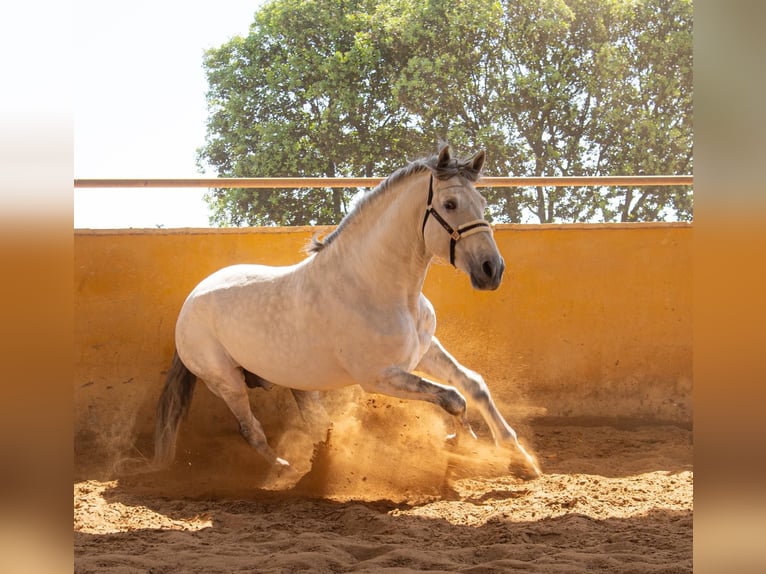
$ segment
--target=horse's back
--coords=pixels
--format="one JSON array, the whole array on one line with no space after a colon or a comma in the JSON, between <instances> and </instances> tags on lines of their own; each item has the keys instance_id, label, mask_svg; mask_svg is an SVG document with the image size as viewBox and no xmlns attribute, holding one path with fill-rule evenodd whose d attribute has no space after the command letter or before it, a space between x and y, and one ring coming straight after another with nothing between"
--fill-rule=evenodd
<instances>
[{"instance_id":1,"label":"horse's back","mask_svg":"<svg viewBox=\"0 0 766 574\"><path fill-rule=\"evenodd\" d=\"M179 314L176 330L192 325L202 327L202 323L217 329L219 323L233 321L254 321L260 318L267 319L269 312L275 310L294 288L291 279L300 265L286 266L271 266L252 264L236 264L219 269L199 282L186 299Z\"/></svg>"},{"instance_id":2,"label":"horse's back","mask_svg":"<svg viewBox=\"0 0 766 574\"><path fill-rule=\"evenodd\" d=\"M235 264L217 270L199 282L189 295L189 299L198 299L207 295L222 292L227 290L241 288L280 280L297 270L298 265L284 266L272 266L256 264Z\"/></svg>"}]
</instances>

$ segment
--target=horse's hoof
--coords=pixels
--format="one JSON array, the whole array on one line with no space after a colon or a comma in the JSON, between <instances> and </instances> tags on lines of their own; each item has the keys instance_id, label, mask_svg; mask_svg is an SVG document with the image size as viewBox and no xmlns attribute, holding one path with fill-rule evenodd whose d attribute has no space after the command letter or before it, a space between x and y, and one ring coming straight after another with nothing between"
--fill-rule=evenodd
<instances>
[{"instance_id":1,"label":"horse's hoof","mask_svg":"<svg viewBox=\"0 0 766 574\"><path fill-rule=\"evenodd\" d=\"M301 478L301 473L296 470L289 462L281 458L276 458L271 466L267 479L268 489L280 491L293 487L297 481Z\"/></svg>"},{"instance_id":2,"label":"horse's hoof","mask_svg":"<svg viewBox=\"0 0 766 574\"><path fill-rule=\"evenodd\" d=\"M523 480L528 481L539 478L544 474L533 458L527 455L527 460L522 461L518 461L514 464L512 461L510 468L514 473L517 476Z\"/></svg>"},{"instance_id":3,"label":"horse's hoof","mask_svg":"<svg viewBox=\"0 0 766 574\"><path fill-rule=\"evenodd\" d=\"M444 441L446 447L452 449L456 448L458 445L458 437L457 433L451 433L453 434L446 435Z\"/></svg>"},{"instance_id":4,"label":"horse's hoof","mask_svg":"<svg viewBox=\"0 0 766 574\"><path fill-rule=\"evenodd\" d=\"M298 475L299 474L295 469L289 462L284 459L278 457L275 461L273 465L273 469L278 477L283 478L289 479Z\"/></svg>"},{"instance_id":5,"label":"horse's hoof","mask_svg":"<svg viewBox=\"0 0 766 574\"><path fill-rule=\"evenodd\" d=\"M542 472L538 467L525 466L520 469L519 476L522 480L529 481L534 480L542 476Z\"/></svg>"}]
</instances>

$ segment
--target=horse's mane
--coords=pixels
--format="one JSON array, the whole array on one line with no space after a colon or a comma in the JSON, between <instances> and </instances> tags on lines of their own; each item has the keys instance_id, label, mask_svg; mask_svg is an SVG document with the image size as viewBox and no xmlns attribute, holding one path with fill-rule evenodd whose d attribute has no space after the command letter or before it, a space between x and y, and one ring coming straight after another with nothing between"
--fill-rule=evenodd
<instances>
[{"instance_id":1,"label":"horse's mane","mask_svg":"<svg viewBox=\"0 0 766 574\"><path fill-rule=\"evenodd\" d=\"M469 159L450 158L447 163L439 163L439 155L435 154L427 158L418 159L395 171L377 186L363 195L353 209L344 217L336 228L324 238L320 239L317 233L307 248L308 253L317 253L335 241L349 223L374 200L386 192L390 187L409 176L429 169L437 179L446 180L458 175L472 182L478 181L481 173L473 167L473 158Z\"/></svg>"}]
</instances>

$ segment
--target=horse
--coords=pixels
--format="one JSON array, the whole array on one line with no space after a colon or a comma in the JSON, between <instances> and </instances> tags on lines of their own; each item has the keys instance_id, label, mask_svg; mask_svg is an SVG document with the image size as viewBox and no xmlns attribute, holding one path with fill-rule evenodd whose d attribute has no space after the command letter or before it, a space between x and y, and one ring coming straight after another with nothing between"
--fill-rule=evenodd
<instances>
[{"instance_id":1,"label":"horse","mask_svg":"<svg viewBox=\"0 0 766 574\"><path fill-rule=\"evenodd\" d=\"M179 425L188 412L196 380L201 378L212 393L223 400L236 418L242 436L276 471L291 470L290 463L273 450L251 408L247 387L279 385L291 389L300 409L309 408L319 399L319 392L358 384L366 392L434 403L452 416L460 435L477 439L466 417L469 400L487 423L496 445L519 451L532 478L542 472L497 408L482 376L460 364L435 337L436 319L434 307L421 291L427 271L434 258L442 259L469 276L473 289L494 290L500 286L506 265L495 243L491 226L484 218L486 202L473 185L480 178L486 155L483 150L464 160L452 156L448 144L431 157L413 161L396 171L360 199L334 230L322 239L314 236L305 259L291 266L239 264L222 268L202 280L188 295L176 319L174 356L157 406L154 463L159 468L172 464Z\"/></svg>"}]
</instances>

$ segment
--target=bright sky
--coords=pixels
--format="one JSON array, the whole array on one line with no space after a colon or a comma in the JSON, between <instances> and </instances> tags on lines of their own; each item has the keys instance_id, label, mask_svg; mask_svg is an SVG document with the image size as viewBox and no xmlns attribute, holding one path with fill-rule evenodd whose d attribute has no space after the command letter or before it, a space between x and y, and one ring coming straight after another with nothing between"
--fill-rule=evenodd
<instances>
[{"instance_id":1,"label":"bright sky","mask_svg":"<svg viewBox=\"0 0 766 574\"><path fill-rule=\"evenodd\" d=\"M195 162L197 149L204 144L207 113L205 98L207 84L202 65L204 49L220 46L235 35L246 35L255 13L264 0L221 0L203 2L199 0L137 0L117 3L100 0L74 0L74 178L178 178L216 176L214 172L200 174ZM75 228L180 227L208 227L207 208L202 198L205 189L158 189L120 190L74 189L74 224Z\"/></svg>"}]
</instances>

